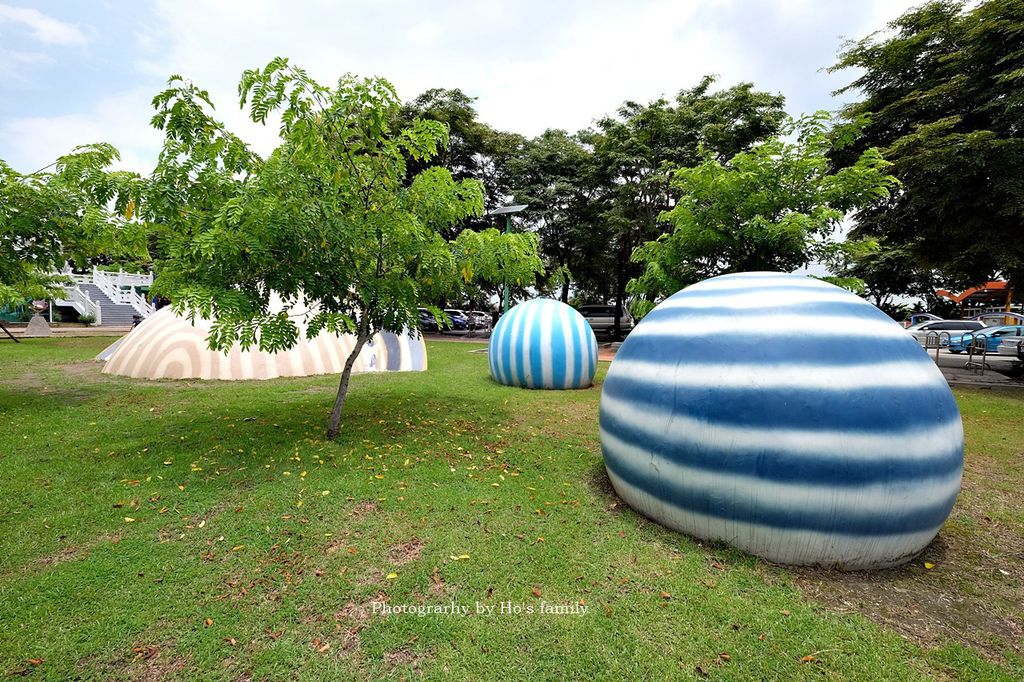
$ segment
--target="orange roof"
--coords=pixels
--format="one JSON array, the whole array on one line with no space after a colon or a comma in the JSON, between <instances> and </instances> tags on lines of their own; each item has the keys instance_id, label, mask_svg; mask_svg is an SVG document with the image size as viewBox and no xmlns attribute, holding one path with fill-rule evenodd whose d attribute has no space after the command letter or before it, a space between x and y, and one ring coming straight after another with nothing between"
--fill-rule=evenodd
<instances>
[{"instance_id":1,"label":"orange roof","mask_svg":"<svg viewBox=\"0 0 1024 682\"><path fill-rule=\"evenodd\" d=\"M950 299L959 304L974 294L1001 291L1005 291L1009 289L1007 281L990 281L981 286L972 287L959 294L955 294L943 289L936 290L936 295Z\"/></svg>"}]
</instances>

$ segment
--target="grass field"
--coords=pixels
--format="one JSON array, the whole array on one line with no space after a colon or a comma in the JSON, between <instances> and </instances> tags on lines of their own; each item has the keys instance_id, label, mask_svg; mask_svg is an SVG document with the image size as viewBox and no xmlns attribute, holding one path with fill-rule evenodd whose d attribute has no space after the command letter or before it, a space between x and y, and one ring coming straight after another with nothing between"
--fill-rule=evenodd
<instances>
[{"instance_id":1,"label":"grass field","mask_svg":"<svg viewBox=\"0 0 1024 682\"><path fill-rule=\"evenodd\" d=\"M428 373L355 377L338 443L322 440L336 377L249 383L147 382L104 376L90 359L111 339L81 338L0 344L0 673L39 679L557 679L1021 679L1024 675L1024 459L1024 397L1019 393L957 391L968 437L964 491L948 524L924 555L905 568L869 574L783 569L720 546L707 546L660 528L618 504L603 472L596 426L599 391L535 392L500 387L488 380L485 357L474 344L431 342ZM468 615L374 614L374 603L395 606L467 606ZM538 613L542 604L574 609L575 613ZM525 612L500 614L502 602ZM477 615L477 603L496 610Z\"/></svg>"}]
</instances>

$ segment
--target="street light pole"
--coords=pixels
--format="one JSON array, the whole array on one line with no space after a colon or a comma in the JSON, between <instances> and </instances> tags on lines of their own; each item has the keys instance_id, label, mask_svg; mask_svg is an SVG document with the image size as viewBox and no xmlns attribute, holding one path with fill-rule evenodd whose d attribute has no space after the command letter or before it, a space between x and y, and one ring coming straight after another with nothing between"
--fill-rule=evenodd
<instances>
[{"instance_id":1,"label":"street light pole","mask_svg":"<svg viewBox=\"0 0 1024 682\"><path fill-rule=\"evenodd\" d=\"M509 234L511 229L512 215L522 211L527 208L527 205L511 205L498 208L490 212L489 215L506 215L504 234ZM502 314L506 313L509 309L510 295L510 285L506 277L504 282L503 291L502 310Z\"/></svg>"}]
</instances>

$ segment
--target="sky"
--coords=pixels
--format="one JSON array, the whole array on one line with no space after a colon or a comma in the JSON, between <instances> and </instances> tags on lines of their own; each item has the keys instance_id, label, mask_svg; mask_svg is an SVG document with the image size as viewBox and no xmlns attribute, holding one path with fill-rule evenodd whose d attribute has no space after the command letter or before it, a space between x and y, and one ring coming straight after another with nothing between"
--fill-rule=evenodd
<instances>
[{"instance_id":1,"label":"sky","mask_svg":"<svg viewBox=\"0 0 1024 682\"><path fill-rule=\"evenodd\" d=\"M0 158L21 172L33 172L79 144L107 141L122 150L122 167L144 173L153 168L162 138L149 125L152 98L175 73L210 91L221 120L265 155L275 145L276 130L251 124L237 105L237 82L244 69L262 66L275 56L286 56L326 84L345 73L388 77L405 101L432 87L460 88L475 98L481 120L497 128L534 136L549 128L581 130L628 100L646 102L696 85L704 74L716 74L721 88L744 81L785 96L790 114L836 109L854 95L831 95L857 75L851 72L826 73L843 42L879 30L915 3L907 0L536 0L475 2L391 0L353 2L322 0L142 0L136 1L0 0Z\"/></svg>"}]
</instances>

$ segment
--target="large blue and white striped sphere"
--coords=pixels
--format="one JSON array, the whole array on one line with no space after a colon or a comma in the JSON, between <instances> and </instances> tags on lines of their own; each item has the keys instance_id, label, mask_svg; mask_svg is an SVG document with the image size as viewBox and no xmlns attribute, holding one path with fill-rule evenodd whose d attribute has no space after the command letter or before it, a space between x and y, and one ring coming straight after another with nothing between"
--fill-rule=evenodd
<instances>
[{"instance_id":1,"label":"large blue and white striped sphere","mask_svg":"<svg viewBox=\"0 0 1024 682\"><path fill-rule=\"evenodd\" d=\"M592 384L597 365L597 342L593 331L583 316L570 306L552 299L540 298L518 304L501 317L491 335L488 350L490 374L500 384L530 388L559 389L586 388Z\"/></svg>"},{"instance_id":2,"label":"large blue and white striped sphere","mask_svg":"<svg viewBox=\"0 0 1024 682\"><path fill-rule=\"evenodd\" d=\"M957 405L940 371L912 336L871 304L841 288L805 276L758 272L715 277L678 292L649 313L622 344L604 382L600 408L600 435L605 464L615 491L634 509L666 526L703 539L718 540L779 563L855 569L888 567L907 561L928 546L951 511L960 487L963 463L963 430Z\"/></svg>"}]
</instances>

